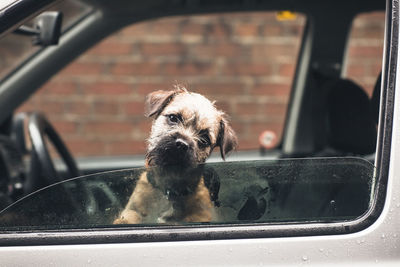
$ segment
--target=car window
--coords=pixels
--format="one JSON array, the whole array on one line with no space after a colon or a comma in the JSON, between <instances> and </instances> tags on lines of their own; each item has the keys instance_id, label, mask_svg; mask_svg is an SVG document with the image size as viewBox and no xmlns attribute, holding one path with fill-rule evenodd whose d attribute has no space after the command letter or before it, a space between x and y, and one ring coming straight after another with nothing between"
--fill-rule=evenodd
<instances>
[{"instance_id":1,"label":"car window","mask_svg":"<svg viewBox=\"0 0 400 267\"><path fill-rule=\"evenodd\" d=\"M248 13L173 17L141 22L125 28L109 37L91 49L49 81L45 86L18 110L23 111L43 111L55 126L75 156L124 155L141 154L145 153L145 141L149 134L151 121L144 116L144 106L145 96L154 90L171 90L175 84L182 84L192 91L200 93L215 101L217 107L227 113L239 138L239 150L260 149L260 135L267 131L267 148L276 147L281 139L292 82L303 30L305 23L305 15L296 14L290 18L280 17L277 12L250 12Z\"/></svg>"},{"instance_id":2,"label":"car window","mask_svg":"<svg viewBox=\"0 0 400 267\"><path fill-rule=\"evenodd\" d=\"M353 21L349 37L346 59L345 71L344 75L345 77L353 80L361 86L369 96L372 96L374 88L381 71L382 67L383 42L384 30L384 12L371 12L369 13L363 13L355 17Z\"/></svg>"},{"instance_id":3,"label":"car window","mask_svg":"<svg viewBox=\"0 0 400 267\"><path fill-rule=\"evenodd\" d=\"M161 171L154 167L140 168L94 174L76 178L51 185L21 199L0 213L0 227L5 230L108 228L136 224L143 226L200 225L278 224L283 225L339 222L343 224L363 219L374 205L376 198L376 170L374 165L377 134L377 122L370 120L371 92L360 87L373 85L374 70L379 74L379 55L373 55L368 59L361 51L377 51L379 44L369 39L369 31L358 26L374 27L373 19L384 20L373 12L370 18L363 15L354 19L346 59L345 77L356 80L361 86L337 77L327 77L319 68L338 74L341 65L321 56L328 62L312 62L302 70L310 68L307 77L295 73L298 56L307 57L309 47L301 51L310 41L302 35L310 32L312 20L306 22L306 15L290 12L248 12L162 18L138 23L120 30L88 51L53 78L16 112L42 111L55 126L76 157L105 155L138 154L143 159L152 121L143 115L146 95L156 90L186 87L191 91L199 92L216 101L215 105L227 113L234 129L238 133L239 150L255 150L260 161L249 161L247 157L237 158L230 162L201 164L190 173L198 187L192 187L191 179L185 180L171 176L159 175ZM305 152L287 155L280 151L279 143L284 138L286 111L301 103L301 119L312 118L291 131L307 130L296 134L304 140L304 147L317 140L315 147ZM297 87L306 82L306 95L296 98L300 93L291 95L292 83L297 81ZM265 150L273 148L280 152L271 160L265 160ZM190 210L203 211L200 216L189 219L185 216ZM357 76L357 69L361 65L369 70ZM347 225L339 230L349 232ZM312 100L299 102L300 98ZM199 198L187 199L193 195Z\"/></svg>"},{"instance_id":4,"label":"car window","mask_svg":"<svg viewBox=\"0 0 400 267\"><path fill-rule=\"evenodd\" d=\"M227 163L212 163L198 166L199 173L208 188L207 196L214 204L210 206L211 220L190 220L190 216L186 217L179 214L170 214L171 210L180 210L178 206L182 201L185 206L181 211L186 215L199 212L198 202L205 203L201 197L194 203L190 201L190 195L160 186L156 182L147 184L152 188L151 194L153 201L129 206L133 198L147 198L147 192L136 189L142 186L142 177L144 173L150 182L150 174L158 170L150 168L140 168L95 174L65 181L43 189L18 201L0 213L0 229L9 230L43 229L48 230L74 228L116 227L121 213L127 208L138 212L144 210L141 214L141 219L136 222L126 221L121 224L155 225L191 225L200 223L209 224L279 223L304 223L348 221L361 217L369 208L373 199L371 182L374 174L374 167L370 162L357 158L328 158L324 159L295 159L233 162ZM145 209L145 205L151 205Z\"/></svg>"}]
</instances>

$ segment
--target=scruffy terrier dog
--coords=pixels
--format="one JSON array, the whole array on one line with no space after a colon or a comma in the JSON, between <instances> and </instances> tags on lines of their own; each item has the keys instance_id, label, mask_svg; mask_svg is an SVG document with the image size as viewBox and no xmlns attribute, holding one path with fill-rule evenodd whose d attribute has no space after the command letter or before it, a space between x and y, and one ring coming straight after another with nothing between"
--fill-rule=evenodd
<instances>
[{"instance_id":1,"label":"scruffy terrier dog","mask_svg":"<svg viewBox=\"0 0 400 267\"><path fill-rule=\"evenodd\" d=\"M174 90L170 91L157 91L149 94L146 100L146 116L154 118L150 136L148 140L148 149L146 157L146 171L142 173L126 206L114 223L119 224L156 223L207 222L212 221L213 211L213 204L203 174L203 164L216 146L220 147L221 158L225 159L225 155L237 147L237 139L223 112L216 109L213 103L200 94L190 92L180 86Z\"/></svg>"}]
</instances>

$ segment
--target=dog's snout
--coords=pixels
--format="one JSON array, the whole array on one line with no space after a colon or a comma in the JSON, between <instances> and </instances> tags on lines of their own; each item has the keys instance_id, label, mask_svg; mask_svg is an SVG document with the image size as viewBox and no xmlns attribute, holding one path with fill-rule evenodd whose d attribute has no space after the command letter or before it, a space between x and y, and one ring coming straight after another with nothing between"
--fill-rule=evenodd
<instances>
[{"instance_id":1,"label":"dog's snout","mask_svg":"<svg viewBox=\"0 0 400 267\"><path fill-rule=\"evenodd\" d=\"M176 139L175 143L178 150L185 151L187 151L189 148L189 144L187 142L180 138Z\"/></svg>"}]
</instances>

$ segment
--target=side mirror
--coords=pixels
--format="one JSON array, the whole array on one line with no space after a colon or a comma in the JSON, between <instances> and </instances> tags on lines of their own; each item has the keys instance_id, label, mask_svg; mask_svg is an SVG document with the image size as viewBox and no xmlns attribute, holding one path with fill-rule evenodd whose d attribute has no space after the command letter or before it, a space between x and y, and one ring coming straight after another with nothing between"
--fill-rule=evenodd
<instances>
[{"instance_id":1,"label":"side mirror","mask_svg":"<svg viewBox=\"0 0 400 267\"><path fill-rule=\"evenodd\" d=\"M15 33L24 35L33 36L33 44L42 46L57 45L61 34L62 17L62 13L57 11L53 11L49 12L45 12L40 15L34 19L34 26L30 27L23 25L15 31Z\"/></svg>"}]
</instances>

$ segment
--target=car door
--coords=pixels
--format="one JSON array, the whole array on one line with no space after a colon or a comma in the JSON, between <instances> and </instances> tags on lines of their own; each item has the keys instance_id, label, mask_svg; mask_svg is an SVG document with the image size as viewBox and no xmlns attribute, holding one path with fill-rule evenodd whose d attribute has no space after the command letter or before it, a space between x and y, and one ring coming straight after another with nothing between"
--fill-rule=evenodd
<instances>
[{"instance_id":1,"label":"car door","mask_svg":"<svg viewBox=\"0 0 400 267\"><path fill-rule=\"evenodd\" d=\"M318 266L323 264L358 265L381 263L387 266L398 266L398 233L397 225L400 220L398 201L400 197L398 173L400 164L398 157L400 148L397 138L400 99L396 93L398 68L397 64L398 54L398 3L394 1L387 4L386 21L385 50L382 71L382 91L375 165L356 159L343 158L327 160L338 165L322 163L317 159L308 159L301 161L300 165L293 164L294 160L279 160L273 173L276 178L291 167L278 168L282 162L289 162L292 169L290 178L305 177L310 181L313 176L308 174L317 169L323 178L323 174L339 176L352 170L350 177L362 177L356 166L366 173L369 197L366 207L358 214L348 217L335 217L336 202L328 201L328 208L333 215L315 220L301 217L302 211L307 211L307 207L296 206L301 209L291 222L288 218L273 222L249 220L244 221L222 222L203 225L158 225L124 226L118 227L111 225L93 227L74 225L68 229L55 227L50 225L48 229L12 228L3 227L0 237L2 261L5 265L23 265L30 263L41 265L87 265L91 264L124 266L139 263L146 266L161 265L185 266L190 265L292 265L308 264ZM306 201L307 197L302 188L290 203ZM256 169L255 165L237 166L251 174ZM348 196L357 191L345 184L352 191L344 193ZM221 173L225 171L224 166L216 164L215 169L222 168ZM288 187L279 187L279 193ZM345 202L341 207L347 207Z\"/></svg>"}]
</instances>

